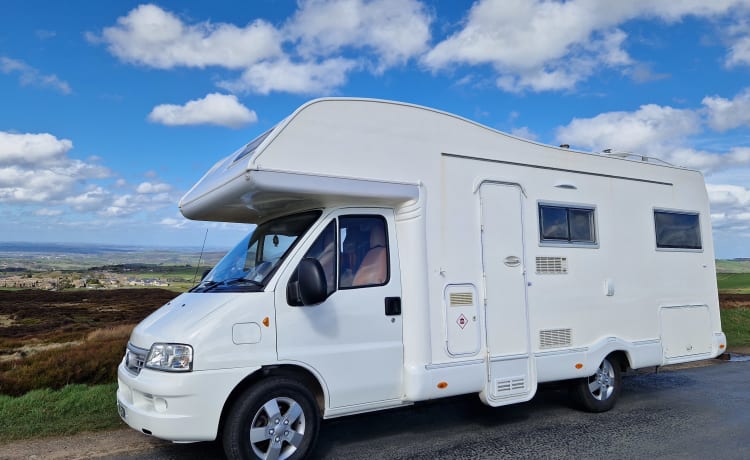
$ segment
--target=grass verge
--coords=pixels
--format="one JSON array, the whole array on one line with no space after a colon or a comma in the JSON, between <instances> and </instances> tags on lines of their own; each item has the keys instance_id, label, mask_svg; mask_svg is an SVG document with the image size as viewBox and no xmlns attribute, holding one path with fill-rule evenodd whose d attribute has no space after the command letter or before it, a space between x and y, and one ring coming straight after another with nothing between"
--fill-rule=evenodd
<instances>
[{"instance_id":1,"label":"grass verge","mask_svg":"<svg viewBox=\"0 0 750 460\"><path fill-rule=\"evenodd\" d=\"M731 309L726 309L721 311L722 329L726 335L728 344L730 348L734 346L750 346L750 308L735 308Z\"/></svg>"},{"instance_id":2,"label":"grass verge","mask_svg":"<svg viewBox=\"0 0 750 460\"><path fill-rule=\"evenodd\" d=\"M117 383L92 386L80 385L70 385L58 390L34 390L20 397L0 396L0 443L29 438L36 438L46 436L60 436L83 432L117 428L123 425L118 415L115 403Z\"/></svg>"}]
</instances>

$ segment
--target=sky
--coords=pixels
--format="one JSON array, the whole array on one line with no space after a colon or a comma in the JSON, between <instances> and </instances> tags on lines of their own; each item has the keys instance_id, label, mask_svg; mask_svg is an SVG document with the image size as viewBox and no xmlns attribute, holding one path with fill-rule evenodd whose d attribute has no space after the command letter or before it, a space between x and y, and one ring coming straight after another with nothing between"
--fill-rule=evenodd
<instances>
[{"instance_id":1,"label":"sky","mask_svg":"<svg viewBox=\"0 0 750 460\"><path fill-rule=\"evenodd\" d=\"M351 96L399 100L451 112L504 132L545 143L598 152L606 148L654 156L674 164L701 170L706 177L716 253L719 258L750 257L750 0L565 0L449 0L160 1L153 3L72 0L68 1L6 0L0 3L0 241L91 243L157 246L200 246L207 232L208 247L229 247L247 231L247 225L195 222L184 219L177 208L178 199L213 165L311 99L324 96Z\"/></svg>"}]
</instances>

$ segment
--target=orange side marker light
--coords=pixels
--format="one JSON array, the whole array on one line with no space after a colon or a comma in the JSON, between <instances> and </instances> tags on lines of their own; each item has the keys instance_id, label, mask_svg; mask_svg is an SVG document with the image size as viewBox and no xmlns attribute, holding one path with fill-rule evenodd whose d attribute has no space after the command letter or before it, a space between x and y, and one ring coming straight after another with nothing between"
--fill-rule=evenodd
<instances>
[{"instance_id":1,"label":"orange side marker light","mask_svg":"<svg viewBox=\"0 0 750 460\"><path fill-rule=\"evenodd\" d=\"M448 383L444 381L442 381L438 383L437 386L438 389L444 389L448 387Z\"/></svg>"},{"instance_id":2,"label":"orange side marker light","mask_svg":"<svg viewBox=\"0 0 750 460\"><path fill-rule=\"evenodd\" d=\"M725 344L720 344L719 347L719 349L723 349L725 348Z\"/></svg>"},{"instance_id":3,"label":"orange side marker light","mask_svg":"<svg viewBox=\"0 0 750 460\"><path fill-rule=\"evenodd\" d=\"M581 369L583 368L583 364L581 363L577 363L576 365L575 363L575 368L577 369Z\"/></svg>"},{"instance_id":4,"label":"orange side marker light","mask_svg":"<svg viewBox=\"0 0 750 460\"><path fill-rule=\"evenodd\" d=\"M269 317L265 317L262 321L262 323L265 327L269 327L270 323L270 319Z\"/></svg>"}]
</instances>

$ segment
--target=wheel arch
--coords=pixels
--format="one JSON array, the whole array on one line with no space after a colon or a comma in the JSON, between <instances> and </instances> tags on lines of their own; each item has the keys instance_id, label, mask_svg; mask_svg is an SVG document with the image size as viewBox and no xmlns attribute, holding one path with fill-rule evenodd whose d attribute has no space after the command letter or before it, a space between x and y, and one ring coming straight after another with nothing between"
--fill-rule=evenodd
<instances>
[{"instance_id":1,"label":"wheel arch","mask_svg":"<svg viewBox=\"0 0 750 460\"><path fill-rule=\"evenodd\" d=\"M616 364L623 373L628 371L629 367L631 369L630 358L627 352L623 350L616 350L609 353L606 357L611 359L615 365Z\"/></svg>"},{"instance_id":2,"label":"wheel arch","mask_svg":"<svg viewBox=\"0 0 750 460\"><path fill-rule=\"evenodd\" d=\"M312 371L300 365L294 364L281 364L275 365L265 366L249 375L239 383L235 387L227 398L222 409L219 421L218 432L220 435L223 431L225 420L227 415L237 400L246 390L264 379L271 377L287 377L298 381L310 390L320 411L321 416L325 413L325 409L327 405L328 397L324 384L320 378Z\"/></svg>"}]
</instances>

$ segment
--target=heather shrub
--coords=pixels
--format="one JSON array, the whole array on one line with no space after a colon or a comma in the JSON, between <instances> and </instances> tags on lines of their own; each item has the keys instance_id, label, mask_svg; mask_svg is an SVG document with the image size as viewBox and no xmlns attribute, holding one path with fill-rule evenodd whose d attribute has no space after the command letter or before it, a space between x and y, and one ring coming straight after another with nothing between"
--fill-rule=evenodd
<instances>
[{"instance_id":1,"label":"heather shrub","mask_svg":"<svg viewBox=\"0 0 750 460\"><path fill-rule=\"evenodd\" d=\"M116 382L117 367L124 354L131 326L123 326L114 330L106 330L90 333L84 342L38 352L25 357L0 362L0 394L18 396L32 390L45 388L58 389L70 384L83 384L92 385Z\"/></svg>"}]
</instances>

